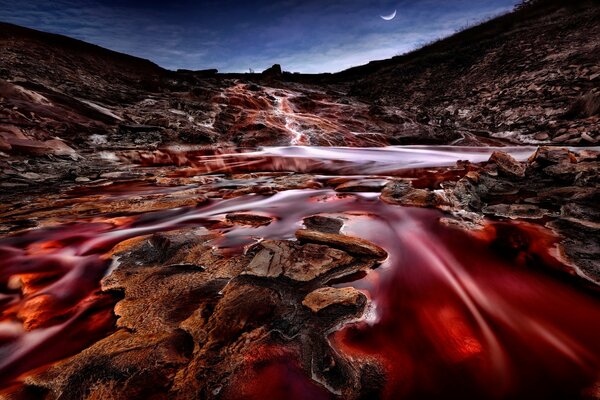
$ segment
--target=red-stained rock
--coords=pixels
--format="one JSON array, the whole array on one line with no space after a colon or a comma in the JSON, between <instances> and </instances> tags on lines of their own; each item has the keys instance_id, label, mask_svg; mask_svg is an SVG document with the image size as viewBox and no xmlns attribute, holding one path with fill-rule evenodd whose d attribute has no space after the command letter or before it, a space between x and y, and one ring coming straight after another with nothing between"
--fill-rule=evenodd
<instances>
[{"instance_id":1,"label":"red-stained rock","mask_svg":"<svg viewBox=\"0 0 600 400\"><path fill-rule=\"evenodd\" d=\"M493 163L497 166L499 171L503 174L509 176L521 178L525 176L525 167L511 156L504 152L496 151L492 153L489 162Z\"/></svg>"},{"instance_id":2,"label":"red-stained rock","mask_svg":"<svg viewBox=\"0 0 600 400\"><path fill-rule=\"evenodd\" d=\"M370 257L381 260L387 257L387 252L380 247L364 239L340 234L322 232L311 230L304 229L296 231L296 236L300 241L318 243L342 249L354 255Z\"/></svg>"},{"instance_id":3,"label":"red-stained rock","mask_svg":"<svg viewBox=\"0 0 600 400\"><path fill-rule=\"evenodd\" d=\"M303 299L302 304L310 309L315 313L333 305L354 306L358 306L366 302L366 297L358 290L350 287L342 288L338 288L324 287L316 290L310 293Z\"/></svg>"},{"instance_id":4,"label":"red-stained rock","mask_svg":"<svg viewBox=\"0 0 600 400\"><path fill-rule=\"evenodd\" d=\"M246 269L245 274L269 278L276 278L282 276L298 281L310 281L323 274L349 264L353 261L352 257L343 251L322 245L310 243L302 245L293 242L268 240L260 243L258 251Z\"/></svg>"}]
</instances>

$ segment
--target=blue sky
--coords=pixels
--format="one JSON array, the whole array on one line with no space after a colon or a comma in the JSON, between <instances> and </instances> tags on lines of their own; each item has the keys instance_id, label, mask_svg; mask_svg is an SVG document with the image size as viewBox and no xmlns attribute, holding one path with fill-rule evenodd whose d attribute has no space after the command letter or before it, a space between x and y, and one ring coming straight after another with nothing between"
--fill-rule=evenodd
<instances>
[{"instance_id":1,"label":"blue sky","mask_svg":"<svg viewBox=\"0 0 600 400\"><path fill-rule=\"evenodd\" d=\"M244 72L251 68L259 72L275 63L280 63L284 70L309 73L338 71L373 60L387 58L410 51L438 38L447 36L464 26L510 10L518 0L371 0L333 0L329 1L297 0L267 1L212 0L204 1L182 0L159 1L107 0L0 0L0 20L77 38L111 49L149 59L166 68L173 69L182 68L193 69L216 68L223 72ZM383 20L378 16L389 14L397 9L397 17L390 21Z\"/></svg>"}]
</instances>

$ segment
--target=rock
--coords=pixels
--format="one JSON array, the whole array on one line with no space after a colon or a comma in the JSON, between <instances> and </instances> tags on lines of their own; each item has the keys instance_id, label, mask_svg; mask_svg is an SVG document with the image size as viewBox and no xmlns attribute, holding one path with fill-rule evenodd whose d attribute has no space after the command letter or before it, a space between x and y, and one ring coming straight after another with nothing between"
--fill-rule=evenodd
<instances>
[{"instance_id":1,"label":"rock","mask_svg":"<svg viewBox=\"0 0 600 400\"><path fill-rule=\"evenodd\" d=\"M394 180L387 183L383 189L381 194L381 198L385 201L392 203L394 203L399 200L413 189L410 181L398 180Z\"/></svg>"},{"instance_id":2,"label":"rock","mask_svg":"<svg viewBox=\"0 0 600 400\"><path fill-rule=\"evenodd\" d=\"M580 177L581 175L588 174L592 176L597 178L600 171L600 163L596 162L581 162L577 163L567 163L551 165L543 169L543 172L550 176L564 178L570 177L574 180L578 176Z\"/></svg>"},{"instance_id":3,"label":"rock","mask_svg":"<svg viewBox=\"0 0 600 400\"><path fill-rule=\"evenodd\" d=\"M332 305L338 305L358 307L366 303L366 296L356 289L351 287L339 288L326 287L315 290L307 295L302 302L302 304L313 312L316 313Z\"/></svg>"},{"instance_id":4,"label":"rock","mask_svg":"<svg viewBox=\"0 0 600 400\"><path fill-rule=\"evenodd\" d=\"M120 124L118 129L120 134L125 134L146 133L151 132L162 131L164 128L160 126L151 125L133 124Z\"/></svg>"},{"instance_id":5,"label":"rock","mask_svg":"<svg viewBox=\"0 0 600 400\"><path fill-rule=\"evenodd\" d=\"M66 143L60 140L56 139L51 139L53 140L48 140L44 142L43 141L44 145L48 147L50 153L54 155L61 156L71 156L76 154L75 150L67 145Z\"/></svg>"},{"instance_id":6,"label":"rock","mask_svg":"<svg viewBox=\"0 0 600 400\"><path fill-rule=\"evenodd\" d=\"M11 147L13 152L33 156L43 156L50 155L63 156L65 155L72 156L76 154L75 150L70 147L60 140L55 139L44 141L45 142L25 139L16 139L12 138L7 140L8 143Z\"/></svg>"},{"instance_id":7,"label":"rock","mask_svg":"<svg viewBox=\"0 0 600 400\"><path fill-rule=\"evenodd\" d=\"M543 147L539 147L534 154L529 158L528 163L535 167L536 165L544 166L552 164L571 163L575 163L577 160L574 154L566 148L541 146Z\"/></svg>"},{"instance_id":8,"label":"rock","mask_svg":"<svg viewBox=\"0 0 600 400\"><path fill-rule=\"evenodd\" d=\"M521 178L525 176L525 167L511 156L504 152L496 151L492 153L489 162L494 163L498 168L499 172L505 175L512 177L516 177Z\"/></svg>"},{"instance_id":9,"label":"rock","mask_svg":"<svg viewBox=\"0 0 600 400\"><path fill-rule=\"evenodd\" d=\"M6 152L11 150L12 148L12 147L8 141L1 136L0 137L0 151L2 151Z\"/></svg>"},{"instance_id":10,"label":"rock","mask_svg":"<svg viewBox=\"0 0 600 400\"><path fill-rule=\"evenodd\" d=\"M600 284L600 224L595 224L581 223L577 220L560 218L546 225L558 232L562 239L559 245L559 252L570 264L574 265L589 279L593 281L597 284Z\"/></svg>"},{"instance_id":11,"label":"rock","mask_svg":"<svg viewBox=\"0 0 600 400\"><path fill-rule=\"evenodd\" d=\"M407 181L398 180L389 182L382 191L381 195L381 199L387 203L396 204L409 207L438 207L443 208L451 205L449 200L442 192L425 189L413 188L411 183Z\"/></svg>"},{"instance_id":12,"label":"rock","mask_svg":"<svg viewBox=\"0 0 600 400\"><path fill-rule=\"evenodd\" d=\"M339 218L329 217L318 215L308 217L303 220L304 224L307 229L327 233L338 234L343 225L343 221Z\"/></svg>"},{"instance_id":13,"label":"rock","mask_svg":"<svg viewBox=\"0 0 600 400\"><path fill-rule=\"evenodd\" d=\"M351 180L341 184L335 187L335 191L346 192L380 192L381 190L386 184L389 181L385 179L361 179L359 180Z\"/></svg>"},{"instance_id":14,"label":"rock","mask_svg":"<svg viewBox=\"0 0 600 400\"><path fill-rule=\"evenodd\" d=\"M296 232L296 237L301 241L318 243L342 249L352 254L374 258L380 260L387 258L387 252L380 247L368 241L363 239L345 235L331 233L327 233L305 229L301 229Z\"/></svg>"},{"instance_id":15,"label":"rock","mask_svg":"<svg viewBox=\"0 0 600 400\"><path fill-rule=\"evenodd\" d=\"M598 140L590 136L588 133L585 132L581 134L581 138L586 141L592 143L596 144Z\"/></svg>"},{"instance_id":16,"label":"rock","mask_svg":"<svg viewBox=\"0 0 600 400\"><path fill-rule=\"evenodd\" d=\"M258 251L245 270L244 274L268 278L276 278L282 276L298 281L310 281L323 274L349 264L353 261L353 257L343 251L318 244L310 243L302 245L288 241L266 240L259 243Z\"/></svg>"},{"instance_id":17,"label":"rock","mask_svg":"<svg viewBox=\"0 0 600 400\"><path fill-rule=\"evenodd\" d=\"M281 77L282 75L282 69L280 65L281 64L274 64L274 65L267 69L262 72L262 75L266 77Z\"/></svg>"},{"instance_id":18,"label":"rock","mask_svg":"<svg viewBox=\"0 0 600 400\"><path fill-rule=\"evenodd\" d=\"M194 189L188 191L176 192L167 196L159 195L135 196L124 198L76 204L71 208L75 212L87 212L92 211L104 213L117 212L131 212L135 213L156 211L181 207L192 207L197 206L207 201L206 197L197 193Z\"/></svg>"},{"instance_id":19,"label":"rock","mask_svg":"<svg viewBox=\"0 0 600 400\"><path fill-rule=\"evenodd\" d=\"M496 204L498 205L487 206L482 209L483 213L490 214L501 217L505 217L513 219L525 218L534 219L538 219L548 214L548 211L540 208L534 205L526 204Z\"/></svg>"},{"instance_id":20,"label":"rock","mask_svg":"<svg viewBox=\"0 0 600 400\"><path fill-rule=\"evenodd\" d=\"M268 225L272 222L273 218L266 216L254 214L244 213L231 213L226 215L226 220L231 223L236 224L253 226L255 227Z\"/></svg>"},{"instance_id":21,"label":"rock","mask_svg":"<svg viewBox=\"0 0 600 400\"><path fill-rule=\"evenodd\" d=\"M25 179L35 181L39 181L43 180L43 177L39 174L32 172L28 172L20 174L19 175L19 176Z\"/></svg>"},{"instance_id":22,"label":"rock","mask_svg":"<svg viewBox=\"0 0 600 400\"><path fill-rule=\"evenodd\" d=\"M548 133L544 132L539 132L535 134L534 137L535 140L544 141L549 139L549 137Z\"/></svg>"}]
</instances>

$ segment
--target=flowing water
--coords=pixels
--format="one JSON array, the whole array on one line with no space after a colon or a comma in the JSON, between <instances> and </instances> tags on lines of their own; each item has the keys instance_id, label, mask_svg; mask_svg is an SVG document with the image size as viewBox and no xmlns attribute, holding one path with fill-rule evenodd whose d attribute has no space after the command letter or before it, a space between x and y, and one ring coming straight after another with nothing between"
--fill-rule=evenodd
<instances>
[{"instance_id":1,"label":"flowing water","mask_svg":"<svg viewBox=\"0 0 600 400\"><path fill-rule=\"evenodd\" d=\"M92 218L34 230L0 239L0 387L14 383L21 375L77 352L109 333L114 324L113 299L98 292L99 280L111 269L110 249L126 239L198 224L212 227L228 213L248 211L274 217L274 222L262 227L231 226L214 228L223 232L213 245L232 252L243 251L244 246L262 239L292 239L303 218L316 214L337 215L346 219L342 232L374 242L388 251L389 256L378 268L352 282L335 284L362 289L372 301L363 319L331 333L330 344L345 357L374 359L383 364L387 373L384 392L389 399L464 398L576 398L582 390L600 378L600 298L596 292L581 287L553 272L564 267L555 256L557 238L543 227L525 222L488 222L483 230L467 232L442 224L440 211L394 206L380 201L378 193L341 193L325 188L283 191L270 196L249 195L228 199L211 200L204 205L120 217L99 215ZM404 170L452 165L458 160L485 161L491 149L407 147L403 148L366 149L293 147L268 149L232 154L185 153L186 174L270 170L326 173L332 175L392 175ZM293 366L274 358L274 363L256 372L256 382L274 382L249 391L257 398L274 398L285 392L289 398L327 398L331 395ZM125 196L129 193L150 190L146 183L127 187L117 185L98 188L109 196ZM520 160L530 155L532 149L507 149Z\"/></svg>"}]
</instances>

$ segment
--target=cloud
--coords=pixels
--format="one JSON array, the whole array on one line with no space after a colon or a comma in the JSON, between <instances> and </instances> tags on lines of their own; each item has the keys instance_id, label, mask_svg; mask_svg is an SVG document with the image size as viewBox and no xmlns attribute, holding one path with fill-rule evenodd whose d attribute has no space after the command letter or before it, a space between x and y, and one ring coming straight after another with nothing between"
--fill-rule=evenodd
<instances>
[{"instance_id":1,"label":"cloud","mask_svg":"<svg viewBox=\"0 0 600 400\"><path fill-rule=\"evenodd\" d=\"M175 67L180 64L195 64L206 53L204 49L216 42L210 31L196 28L185 27L161 21L160 16L149 14L132 15L132 10L124 7L110 7L99 5L91 1L54 0L53 2L42 2L24 1L16 8L13 0L0 0L0 14L5 21L49 32L62 34L118 51L150 59L165 67ZM186 47L185 38L190 36L205 38L204 43L201 39L195 41L193 50Z\"/></svg>"},{"instance_id":2,"label":"cloud","mask_svg":"<svg viewBox=\"0 0 600 400\"><path fill-rule=\"evenodd\" d=\"M428 42L451 34L460 27L490 15L508 11L516 0L450 0L442 2L437 0L398 0L395 4L385 0L366 1L360 0L334 0L327 2L312 0L289 0L266 3L253 0L187 1L166 5L161 2L146 2L102 0L61 0L47 1L21 0L16 8L13 0L0 0L0 16L6 21L50 32L63 34L118 51L149 59L166 68L175 69L179 68L198 69L215 67L224 72L234 72L265 69L274 63L280 63L287 70L309 73L316 72L331 72L404 53ZM378 16L397 7L398 15L393 21L385 22Z\"/></svg>"}]
</instances>

